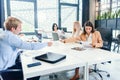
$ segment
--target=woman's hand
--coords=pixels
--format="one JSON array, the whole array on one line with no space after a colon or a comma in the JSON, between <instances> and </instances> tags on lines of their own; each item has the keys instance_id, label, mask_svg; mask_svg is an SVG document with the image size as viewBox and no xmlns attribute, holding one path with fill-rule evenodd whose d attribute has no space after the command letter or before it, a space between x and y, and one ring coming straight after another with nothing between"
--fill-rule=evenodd
<instances>
[{"instance_id":1,"label":"woman's hand","mask_svg":"<svg viewBox=\"0 0 120 80\"><path fill-rule=\"evenodd\" d=\"M48 46L51 46L53 43L52 42L48 42Z\"/></svg>"},{"instance_id":2,"label":"woman's hand","mask_svg":"<svg viewBox=\"0 0 120 80\"><path fill-rule=\"evenodd\" d=\"M93 47L96 48L98 47L97 43L92 44Z\"/></svg>"},{"instance_id":3,"label":"woman's hand","mask_svg":"<svg viewBox=\"0 0 120 80\"><path fill-rule=\"evenodd\" d=\"M63 39L59 41L61 41L61 42L65 43L65 40Z\"/></svg>"}]
</instances>

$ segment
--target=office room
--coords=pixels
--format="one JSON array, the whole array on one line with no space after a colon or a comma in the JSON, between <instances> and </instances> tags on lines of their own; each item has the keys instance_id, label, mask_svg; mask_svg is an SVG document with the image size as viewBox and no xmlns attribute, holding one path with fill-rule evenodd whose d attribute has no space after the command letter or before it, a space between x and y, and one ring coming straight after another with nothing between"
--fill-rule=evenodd
<instances>
[{"instance_id":1,"label":"office room","mask_svg":"<svg viewBox=\"0 0 120 80\"><path fill-rule=\"evenodd\" d=\"M119 80L120 70L120 49L119 51L120 43L120 0L0 0L0 80Z\"/></svg>"}]
</instances>

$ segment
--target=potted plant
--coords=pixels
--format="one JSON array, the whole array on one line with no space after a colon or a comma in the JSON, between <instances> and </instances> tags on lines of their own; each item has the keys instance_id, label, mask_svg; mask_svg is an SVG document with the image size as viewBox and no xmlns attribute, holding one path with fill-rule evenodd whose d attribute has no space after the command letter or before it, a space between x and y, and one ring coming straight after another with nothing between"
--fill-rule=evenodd
<instances>
[{"instance_id":1,"label":"potted plant","mask_svg":"<svg viewBox=\"0 0 120 80\"><path fill-rule=\"evenodd\" d=\"M108 12L107 17L108 17L107 20L107 28L116 28L116 12L112 13L113 12Z\"/></svg>"}]
</instances>

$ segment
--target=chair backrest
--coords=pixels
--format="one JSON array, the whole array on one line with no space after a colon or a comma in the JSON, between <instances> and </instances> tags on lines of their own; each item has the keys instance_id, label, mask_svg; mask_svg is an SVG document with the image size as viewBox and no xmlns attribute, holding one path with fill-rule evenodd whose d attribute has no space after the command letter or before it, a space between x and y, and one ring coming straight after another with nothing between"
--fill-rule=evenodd
<instances>
[{"instance_id":1,"label":"chair backrest","mask_svg":"<svg viewBox=\"0 0 120 80\"><path fill-rule=\"evenodd\" d=\"M120 33L120 29L112 29L112 38L114 39L118 38L117 37Z\"/></svg>"},{"instance_id":2,"label":"chair backrest","mask_svg":"<svg viewBox=\"0 0 120 80\"><path fill-rule=\"evenodd\" d=\"M114 42L116 44L120 44L120 29L112 29L112 42Z\"/></svg>"},{"instance_id":3,"label":"chair backrest","mask_svg":"<svg viewBox=\"0 0 120 80\"><path fill-rule=\"evenodd\" d=\"M120 34L117 35L118 40L120 40Z\"/></svg>"},{"instance_id":4,"label":"chair backrest","mask_svg":"<svg viewBox=\"0 0 120 80\"><path fill-rule=\"evenodd\" d=\"M112 29L107 28L103 28L99 27L97 29L101 34L101 36L103 40L103 45L102 49L109 50L110 52L111 48L112 36Z\"/></svg>"},{"instance_id":5,"label":"chair backrest","mask_svg":"<svg viewBox=\"0 0 120 80\"><path fill-rule=\"evenodd\" d=\"M118 34L117 37L117 44L120 45L120 34Z\"/></svg>"},{"instance_id":6,"label":"chair backrest","mask_svg":"<svg viewBox=\"0 0 120 80\"><path fill-rule=\"evenodd\" d=\"M64 30L62 31L67 32L67 28L66 27L62 27L61 30Z\"/></svg>"},{"instance_id":7,"label":"chair backrest","mask_svg":"<svg viewBox=\"0 0 120 80\"><path fill-rule=\"evenodd\" d=\"M2 70L2 71L0 71L0 80L10 80L9 77L7 77L8 75L20 74L20 77L21 79L18 79L21 80L23 77L20 73L22 72L22 69L6 69L6 70ZM14 76L16 78L16 76ZM14 80L14 79L11 79ZM15 73L13 74L13 73ZM17 77L18 77L18 76ZM16 79L15 80L16 80Z\"/></svg>"},{"instance_id":8,"label":"chair backrest","mask_svg":"<svg viewBox=\"0 0 120 80\"><path fill-rule=\"evenodd\" d=\"M3 80L2 76L0 74L0 80Z\"/></svg>"}]
</instances>

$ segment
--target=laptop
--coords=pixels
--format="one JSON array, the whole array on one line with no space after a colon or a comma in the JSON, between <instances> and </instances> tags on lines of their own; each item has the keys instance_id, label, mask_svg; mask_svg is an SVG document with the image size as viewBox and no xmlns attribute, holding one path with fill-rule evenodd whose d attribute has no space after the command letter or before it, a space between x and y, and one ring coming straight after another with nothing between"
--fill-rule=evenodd
<instances>
[{"instance_id":1,"label":"laptop","mask_svg":"<svg viewBox=\"0 0 120 80\"><path fill-rule=\"evenodd\" d=\"M48 52L44 54L39 56L36 56L35 59L43 61L50 63L55 63L60 61L66 58L66 55L59 54L51 52Z\"/></svg>"},{"instance_id":2,"label":"laptop","mask_svg":"<svg viewBox=\"0 0 120 80\"><path fill-rule=\"evenodd\" d=\"M58 33L52 32L52 37L54 41L60 40L59 39L59 37Z\"/></svg>"}]
</instances>

